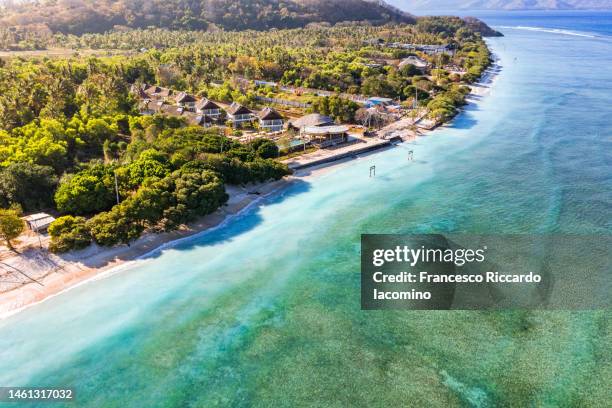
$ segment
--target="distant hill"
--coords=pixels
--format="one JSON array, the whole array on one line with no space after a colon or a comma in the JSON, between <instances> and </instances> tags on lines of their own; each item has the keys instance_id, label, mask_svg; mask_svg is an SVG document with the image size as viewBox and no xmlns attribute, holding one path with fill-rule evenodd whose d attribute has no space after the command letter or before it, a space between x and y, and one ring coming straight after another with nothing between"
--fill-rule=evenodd
<instances>
[{"instance_id":1,"label":"distant hill","mask_svg":"<svg viewBox=\"0 0 612 408\"><path fill-rule=\"evenodd\" d=\"M369 21L373 23L398 22L415 22L414 17L380 0L4 0L0 9L0 26L23 28L32 27L38 30L47 28L54 32L78 34L89 32L103 32L121 26L133 28L157 27L175 29L205 29L215 26L230 30L284 28L292 28L304 26L310 23L336 23L344 21Z\"/></svg>"},{"instance_id":2,"label":"distant hill","mask_svg":"<svg viewBox=\"0 0 612 408\"><path fill-rule=\"evenodd\" d=\"M612 10L612 0L390 0L389 2L403 9L416 10L519 10Z\"/></svg>"}]
</instances>

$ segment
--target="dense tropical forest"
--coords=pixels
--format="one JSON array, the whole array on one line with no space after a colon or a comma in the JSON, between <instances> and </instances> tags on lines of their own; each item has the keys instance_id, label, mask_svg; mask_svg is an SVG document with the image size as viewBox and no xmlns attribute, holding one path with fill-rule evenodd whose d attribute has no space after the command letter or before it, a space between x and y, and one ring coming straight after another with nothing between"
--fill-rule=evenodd
<instances>
[{"instance_id":1,"label":"dense tropical forest","mask_svg":"<svg viewBox=\"0 0 612 408\"><path fill-rule=\"evenodd\" d=\"M31 60L11 59L0 67L0 112L2 127L0 131L0 203L2 207L17 206L28 212L51 208L66 216L49 233L58 234L51 247L59 251L86 246L92 239L103 245L127 243L137 237L145 228L170 230L196 217L214 211L227 200L223 183L239 184L277 179L289 173L287 167L270 158L278 155L277 146L271 141L257 141L244 145L227 138L219 130L187 126L183 119L160 116L139 116L128 85L137 79L154 79L153 71L142 59L128 60ZM85 227L84 220L82 214L89 218ZM115 192L116 176L119 198Z\"/></svg>"},{"instance_id":2,"label":"dense tropical forest","mask_svg":"<svg viewBox=\"0 0 612 408\"><path fill-rule=\"evenodd\" d=\"M49 230L52 237L51 249L59 252L87 246L92 241L102 245L128 243L145 231L172 230L198 216L211 213L228 200L223 184L240 184L278 179L290 173L287 167L274 159L281 153L276 143L262 138L245 144L226 136L225 129L190 126L182 118L139 114L137 97L129 90L146 83L169 87L223 102L236 101L254 106L256 95L274 96L274 89L244 84L244 80L261 79L291 86L330 90L336 95L312 99L308 110L330 115L341 123L354 121L358 105L337 95L341 93L386 96L411 104L413 96L438 119L452 117L464 100L468 84L478 78L490 63L490 54L482 38L469 22L458 18L422 18L415 24L388 25L350 24L267 31L176 31L161 29L129 30L79 36L59 34L53 39L70 48L125 49L126 55L95 58L76 54L67 58L0 58L0 206L31 212L43 209L63 215ZM439 68L425 75L410 64L400 68L385 61L396 61L415 53L386 45L395 42L449 45L454 52L434 56L420 55L437 66L454 65L464 70L462 75Z\"/></svg>"},{"instance_id":3,"label":"dense tropical forest","mask_svg":"<svg viewBox=\"0 0 612 408\"><path fill-rule=\"evenodd\" d=\"M368 21L376 23L399 22L415 22L413 17L380 1L356 0L338 0L334 1L320 0L198 0L99 0L95 2L84 0L34 0L36 1L7 2L1 14L0 26L35 30L76 34L102 32L117 28L143 28L152 27L185 30L203 30L217 28L229 30L284 28L302 27L309 23L318 22L336 23L343 21Z\"/></svg>"}]
</instances>

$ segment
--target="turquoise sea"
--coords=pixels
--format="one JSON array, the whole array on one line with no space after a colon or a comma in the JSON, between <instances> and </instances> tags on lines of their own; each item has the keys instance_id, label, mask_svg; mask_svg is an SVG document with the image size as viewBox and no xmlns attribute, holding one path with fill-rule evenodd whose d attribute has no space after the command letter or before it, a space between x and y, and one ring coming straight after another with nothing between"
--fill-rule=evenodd
<instances>
[{"instance_id":1,"label":"turquoise sea","mask_svg":"<svg viewBox=\"0 0 612 408\"><path fill-rule=\"evenodd\" d=\"M65 406L118 407L297 407L398 406L437 407L604 407L612 401L610 311L558 312L360 311L359 242L361 233L539 233L612 234L612 13L520 13L481 15L507 36L489 40L503 67L486 96L467 108L452 124L416 141L334 167L322 176L303 181L216 230L156 254L104 279L90 282L0 322L0 386L75 387L77 402ZM376 178L368 178L369 166L376 165ZM407 161L407 150L414 150L414 162Z\"/></svg>"}]
</instances>

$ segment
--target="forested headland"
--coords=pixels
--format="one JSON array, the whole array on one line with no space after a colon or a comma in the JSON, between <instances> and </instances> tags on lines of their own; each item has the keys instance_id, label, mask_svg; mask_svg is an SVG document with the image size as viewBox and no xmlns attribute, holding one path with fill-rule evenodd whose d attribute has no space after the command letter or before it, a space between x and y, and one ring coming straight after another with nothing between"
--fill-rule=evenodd
<instances>
[{"instance_id":1,"label":"forested headland","mask_svg":"<svg viewBox=\"0 0 612 408\"><path fill-rule=\"evenodd\" d=\"M366 21L376 24L395 22L400 23L414 23L414 17L381 1L353 0L310 0L306 1L288 0L199 0L195 1L177 0L98 0L94 2L85 0L45 0L27 1L7 1L0 11L0 27L11 28L21 32L56 33L71 34L100 33L115 29L154 28L164 28L174 30L242 30L251 29L260 30L303 27L310 23L326 23L333 24L344 21Z\"/></svg>"}]
</instances>

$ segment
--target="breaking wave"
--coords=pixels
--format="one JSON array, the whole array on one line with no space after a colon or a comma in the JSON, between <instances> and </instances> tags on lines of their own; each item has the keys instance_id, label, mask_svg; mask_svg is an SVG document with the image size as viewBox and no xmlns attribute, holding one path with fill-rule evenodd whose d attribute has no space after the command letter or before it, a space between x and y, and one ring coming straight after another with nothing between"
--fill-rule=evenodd
<instances>
[{"instance_id":1,"label":"breaking wave","mask_svg":"<svg viewBox=\"0 0 612 408\"><path fill-rule=\"evenodd\" d=\"M598 36L593 34L563 29L547 28L540 27L522 26L499 26L499 28L506 29L511 29L542 32L557 34L573 36L591 38L598 38Z\"/></svg>"}]
</instances>

